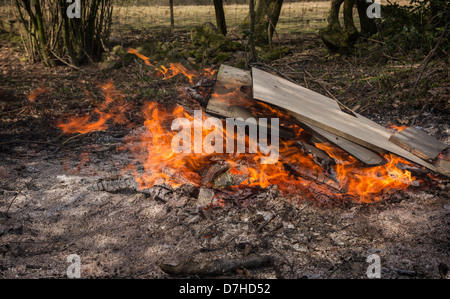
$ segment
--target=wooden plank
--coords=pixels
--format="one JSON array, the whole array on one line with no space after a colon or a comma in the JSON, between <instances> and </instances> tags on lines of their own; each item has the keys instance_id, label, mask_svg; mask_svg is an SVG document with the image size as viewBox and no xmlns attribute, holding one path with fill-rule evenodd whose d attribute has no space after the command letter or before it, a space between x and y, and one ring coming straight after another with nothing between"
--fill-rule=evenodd
<instances>
[{"instance_id":1,"label":"wooden plank","mask_svg":"<svg viewBox=\"0 0 450 299\"><path fill-rule=\"evenodd\" d=\"M450 177L450 157L448 156L445 157L436 159L435 163L434 161L434 166L436 167L436 171L448 177Z\"/></svg>"},{"instance_id":2,"label":"wooden plank","mask_svg":"<svg viewBox=\"0 0 450 299\"><path fill-rule=\"evenodd\" d=\"M329 142L341 148L348 153L353 156L367 165L379 165L383 163L385 159L377 153L355 143L336 135L331 133L312 125L307 126L314 132L318 134Z\"/></svg>"},{"instance_id":3,"label":"wooden plank","mask_svg":"<svg viewBox=\"0 0 450 299\"><path fill-rule=\"evenodd\" d=\"M428 160L435 160L441 152L447 148L448 146L433 137L418 129L411 127L405 129L392 135L389 139L390 141L406 150L423 159Z\"/></svg>"},{"instance_id":4,"label":"wooden plank","mask_svg":"<svg viewBox=\"0 0 450 299\"><path fill-rule=\"evenodd\" d=\"M430 164L400 147L392 143L388 140L391 134L388 130L378 125L373 125L370 120L352 116L348 114L336 109L338 105L335 101L324 96L313 92L291 82L255 68L252 69L253 83L253 92L254 98L262 101L285 109L293 113L293 115L302 122L312 125L378 152L390 152L434 171L434 166Z\"/></svg>"},{"instance_id":5,"label":"wooden plank","mask_svg":"<svg viewBox=\"0 0 450 299\"><path fill-rule=\"evenodd\" d=\"M218 72L216 83L206 109L206 112L212 114L225 118L241 118L245 120L252 118L256 118L248 108L244 107L246 105L250 105L253 100L250 95L241 91L242 86L246 86L250 87L252 83L250 72L225 65L221 65ZM278 133L281 138L293 138L293 132L280 127ZM267 130L271 133L274 132L268 122Z\"/></svg>"},{"instance_id":6,"label":"wooden plank","mask_svg":"<svg viewBox=\"0 0 450 299\"><path fill-rule=\"evenodd\" d=\"M252 82L250 72L225 65L221 65L218 72L216 83L213 89L212 94L208 103L206 111L211 114L219 115L226 118L234 118L233 111L228 110L232 106L242 106L248 99L248 95L240 90L244 86L251 86Z\"/></svg>"}]
</instances>

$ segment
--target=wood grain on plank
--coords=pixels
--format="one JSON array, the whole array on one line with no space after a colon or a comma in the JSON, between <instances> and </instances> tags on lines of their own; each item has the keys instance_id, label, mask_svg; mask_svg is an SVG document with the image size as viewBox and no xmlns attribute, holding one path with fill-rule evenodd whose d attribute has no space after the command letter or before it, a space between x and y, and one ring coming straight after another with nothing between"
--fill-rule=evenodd
<instances>
[{"instance_id":1,"label":"wood grain on plank","mask_svg":"<svg viewBox=\"0 0 450 299\"><path fill-rule=\"evenodd\" d=\"M391 134L388 130L365 118L354 117L335 108L340 106L332 99L326 97L281 78L255 68L252 69L253 83L253 90L254 98L262 101L288 110L294 113L293 115L302 122L312 125L378 152L390 152L434 171L434 166L389 141L389 138Z\"/></svg>"},{"instance_id":2,"label":"wood grain on plank","mask_svg":"<svg viewBox=\"0 0 450 299\"><path fill-rule=\"evenodd\" d=\"M307 126L314 132L325 138L329 142L330 142L339 147L348 153L353 156L367 165L379 165L383 163L385 159L377 153L364 147L357 144L339 136L331 133L312 125Z\"/></svg>"},{"instance_id":3,"label":"wood grain on plank","mask_svg":"<svg viewBox=\"0 0 450 299\"><path fill-rule=\"evenodd\" d=\"M433 137L418 129L411 127L405 129L392 135L389 139L391 142L397 145L419 157L426 160L435 160L442 151L448 147L447 145L441 142Z\"/></svg>"},{"instance_id":4,"label":"wood grain on plank","mask_svg":"<svg viewBox=\"0 0 450 299\"><path fill-rule=\"evenodd\" d=\"M230 107L242 104L246 99L248 95L241 91L242 86L250 86L252 83L250 72L225 65L222 65L218 72L216 83L213 89L212 94L208 103L206 111L211 114L219 115L226 118L234 118L233 111L230 111Z\"/></svg>"}]
</instances>

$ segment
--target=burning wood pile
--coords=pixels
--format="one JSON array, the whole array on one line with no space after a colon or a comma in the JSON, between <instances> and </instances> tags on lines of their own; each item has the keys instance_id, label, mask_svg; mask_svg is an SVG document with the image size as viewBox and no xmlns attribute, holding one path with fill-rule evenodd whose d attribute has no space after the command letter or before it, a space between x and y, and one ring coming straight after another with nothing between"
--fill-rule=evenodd
<instances>
[{"instance_id":1,"label":"burning wood pile","mask_svg":"<svg viewBox=\"0 0 450 299\"><path fill-rule=\"evenodd\" d=\"M222 207L230 203L239 204L270 196L295 196L311 199L320 204L330 204L348 202L372 202L387 198L398 190L417 188L432 182L436 174L449 176L449 160L445 153L446 145L411 127L395 133L354 112L337 101L314 92L287 80L255 68L250 72L222 65L216 74L209 69L202 75L188 70L180 64L172 64L170 68L157 68L144 56L130 49L165 78L181 74L188 77L192 86L184 88L185 96L193 100L195 108L178 106L169 108L154 102L147 102L142 112L145 120L142 126L135 127L123 140L124 145L120 148L134 157L119 178L101 180L90 189L99 191L118 192L128 191L145 193L155 199L167 202L181 196L195 197L201 207ZM106 101L94 110L95 116L72 117L69 121L62 122L58 125L64 132L85 134L92 131L105 130L109 123L127 124L125 114L130 108L112 84L103 85Z\"/></svg>"}]
</instances>

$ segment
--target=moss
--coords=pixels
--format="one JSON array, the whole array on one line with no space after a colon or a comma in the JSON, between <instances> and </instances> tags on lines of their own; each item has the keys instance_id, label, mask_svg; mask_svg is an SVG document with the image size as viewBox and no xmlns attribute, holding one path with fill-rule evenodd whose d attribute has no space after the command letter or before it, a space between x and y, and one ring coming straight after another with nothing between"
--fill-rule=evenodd
<instances>
[{"instance_id":1,"label":"moss","mask_svg":"<svg viewBox=\"0 0 450 299\"><path fill-rule=\"evenodd\" d=\"M119 45L117 45L113 47L112 51L117 55L125 55L126 53L124 48L122 47L124 46Z\"/></svg>"},{"instance_id":2,"label":"moss","mask_svg":"<svg viewBox=\"0 0 450 299\"><path fill-rule=\"evenodd\" d=\"M207 47L221 51L233 51L242 50L245 48L241 43L232 41L218 32L217 28L213 24L209 23L204 24L194 28L191 32L191 40L194 45Z\"/></svg>"},{"instance_id":3,"label":"moss","mask_svg":"<svg viewBox=\"0 0 450 299\"><path fill-rule=\"evenodd\" d=\"M221 64L226 61L230 59L233 56L229 53L225 53L221 52L216 55L214 61L215 64Z\"/></svg>"},{"instance_id":4,"label":"moss","mask_svg":"<svg viewBox=\"0 0 450 299\"><path fill-rule=\"evenodd\" d=\"M204 51L202 49L198 49L200 50L196 52L194 56L195 60L196 63L200 63L203 61L204 55Z\"/></svg>"},{"instance_id":5,"label":"moss","mask_svg":"<svg viewBox=\"0 0 450 299\"><path fill-rule=\"evenodd\" d=\"M184 57L186 59L190 58L188 57L192 57L190 54L190 53L189 49L185 49L187 48L183 49L180 53L180 55Z\"/></svg>"},{"instance_id":6,"label":"moss","mask_svg":"<svg viewBox=\"0 0 450 299\"><path fill-rule=\"evenodd\" d=\"M171 43L167 42L163 43L162 43L160 47L160 50L163 52L168 52L172 47Z\"/></svg>"},{"instance_id":7,"label":"moss","mask_svg":"<svg viewBox=\"0 0 450 299\"><path fill-rule=\"evenodd\" d=\"M182 48L183 46L181 42L176 40L171 43L172 48Z\"/></svg>"},{"instance_id":8,"label":"moss","mask_svg":"<svg viewBox=\"0 0 450 299\"><path fill-rule=\"evenodd\" d=\"M290 53L290 49L287 47L282 47L264 55L262 55L262 57L266 62L270 62L274 60L278 59Z\"/></svg>"},{"instance_id":9,"label":"moss","mask_svg":"<svg viewBox=\"0 0 450 299\"><path fill-rule=\"evenodd\" d=\"M188 53L189 57L194 57L196 52L196 50L189 50Z\"/></svg>"},{"instance_id":10,"label":"moss","mask_svg":"<svg viewBox=\"0 0 450 299\"><path fill-rule=\"evenodd\" d=\"M191 30L191 40L194 45L205 45L209 44L210 37L219 35L219 33L217 29L212 23L208 22L196 27Z\"/></svg>"},{"instance_id":11,"label":"moss","mask_svg":"<svg viewBox=\"0 0 450 299\"><path fill-rule=\"evenodd\" d=\"M246 60L244 59L239 59L235 64L235 66L236 68L245 69L246 65Z\"/></svg>"},{"instance_id":12,"label":"moss","mask_svg":"<svg viewBox=\"0 0 450 299\"><path fill-rule=\"evenodd\" d=\"M218 34L216 35L211 35L208 37L208 41L207 45L213 48L219 49L224 46L229 40L225 37L222 35Z\"/></svg>"},{"instance_id":13,"label":"moss","mask_svg":"<svg viewBox=\"0 0 450 299\"><path fill-rule=\"evenodd\" d=\"M334 26L329 26L319 30L319 35L325 44L331 52L339 53L344 54L350 53L354 45L358 38L358 32L350 32L342 30L342 28Z\"/></svg>"}]
</instances>

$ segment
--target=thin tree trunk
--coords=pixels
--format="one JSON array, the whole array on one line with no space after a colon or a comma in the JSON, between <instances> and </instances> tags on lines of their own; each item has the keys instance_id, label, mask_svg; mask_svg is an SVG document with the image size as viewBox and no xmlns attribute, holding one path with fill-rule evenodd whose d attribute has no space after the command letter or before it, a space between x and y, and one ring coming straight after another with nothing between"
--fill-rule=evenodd
<instances>
[{"instance_id":1,"label":"thin tree trunk","mask_svg":"<svg viewBox=\"0 0 450 299\"><path fill-rule=\"evenodd\" d=\"M357 2L357 8L360 21L361 31L362 32L360 32L362 36L372 36L372 35L377 33L378 32L378 28L377 27L374 19L368 18L367 13L367 8L371 5L370 1L368 4L365 0L356 0Z\"/></svg>"},{"instance_id":2,"label":"thin tree trunk","mask_svg":"<svg viewBox=\"0 0 450 299\"><path fill-rule=\"evenodd\" d=\"M250 39L250 48L251 54L250 52L250 57L249 61L251 62L255 62L256 61L256 57L255 38L255 15L254 0L250 0L249 2L249 6L250 26L250 30L251 34Z\"/></svg>"},{"instance_id":3,"label":"thin tree trunk","mask_svg":"<svg viewBox=\"0 0 450 299\"><path fill-rule=\"evenodd\" d=\"M173 0L169 0L170 10L170 33L172 34L174 30L175 23L174 22L174 5Z\"/></svg>"},{"instance_id":4,"label":"thin tree trunk","mask_svg":"<svg viewBox=\"0 0 450 299\"><path fill-rule=\"evenodd\" d=\"M35 11L34 18L35 28L37 31L37 33L40 45L40 49L39 53L42 58L43 61L46 66L50 66L53 64L49 57L47 39L44 27L43 16L41 8L41 4L39 0L33 0L33 4Z\"/></svg>"},{"instance_id":5,"label":"thin tree trunk","mask_svg":"<svg viewBox=\"0 0 450 299\"><path fill-rule=\"evenodd\" d=\"M271 2L269 8L268 16L269 22L269 26L270 30L269 33L269 37L272 38L278 22L279 21L279 17L281 13L282 3L283 5L283 0L276 0L275 2Z\"/></svg>"},{"instance_id":6,"label":"thin tree trunk","mask_svg":"<svg viewBox=\"0 0 450 299\"><path fill-rule=\"evenodd\" d=\"M255 13L254 22L255 30L254 30L256 42L260 44L267 44L268 38L273 36L274 31L279 19L283 2L283 0L255 0L254 7L254 15ZM242 24L242 28L249 28L250 15L248 15Z\"/></svg>"},{"instance_id":7,"label":"thin tree trunk","mask_svg":"<svg viewBox=\"0 0 450 299\"><path fill-rule=\"evenodd\" d=\"M18 14L18 18L21 22L25 31L23 42L29 50L30 58L39 58L46 66L52 66L56 60L61 60L68 56L70 59L70 65L78 65L87 59L92 62L95 59L99 59L103 48L105 47L103 42L107 38L110 31L111 15L111 0L85 0L81 6L80 18L69 18L67 14L67 9L72 5L63 0L14 0ZM68 64L67 60L61 62Z\"/></svg>"},{"instance_id":8,"label":"thin tree trunk","mask_svg":"<svg viewBox=\"0 0 450 299\"><path fill-rule=\"evenodd\" d=\"M319 30L319 35L331 52L348 52L353 46L359 35L353 21L353 12L354 0L332 0L330 10L328 16L328 26ZM344 26L342 27L339 21L339 13L342 3L344 3L343 11L344 17Z\"/></svg>"},{"instance_id":9,"label":"thin tree trunk","mask_svg":"<svg viewBox=\"0 0 450 299\"><path fill-rule=\"evenodd\" d=\"M70 19L66 17L64 17L66 12L67 6L68 8L67 4L63 4L62 6L61 4L61 14L63 17L63 38L65 51L66 51L70 59L71 63L72 64L76 66L78 65L78 61L70 40L70 31L71 33L70 26Z\"/></svg>"},{"instance_id":10,"label":"thin tree trunk","mask_svg":"<svg viewBox=\"0 0 450 299\"><path fill-rule=\"evenodd\" d=\"M214 0L214 4L215 10L216 19L217 27L220 33L225 36L227 35L227 28L225 15L223 5L223 0Z\"/></svg>"}]
</instances>

